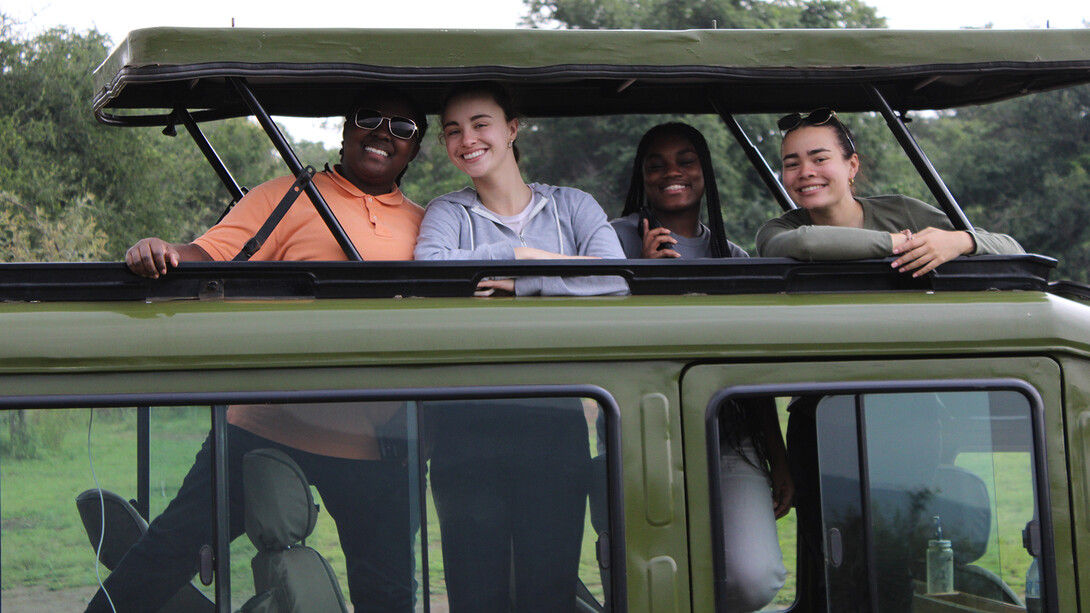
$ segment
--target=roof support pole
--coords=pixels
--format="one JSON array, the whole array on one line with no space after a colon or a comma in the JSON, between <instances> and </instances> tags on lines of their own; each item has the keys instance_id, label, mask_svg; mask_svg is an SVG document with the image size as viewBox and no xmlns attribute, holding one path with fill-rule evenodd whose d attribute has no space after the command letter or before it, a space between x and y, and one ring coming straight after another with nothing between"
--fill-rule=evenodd
<instances>
[{"instance_id":1,"label":"roof support pole","mask_svg":"<svg viewBox=\"0 0 1090 613\"><path fill-rule=\"evenodd\" d=\"M906 127L902 118L895 113L874 84L867 84L863 86L875 106L880 111L888 126L906 153L956 230L972 231L973 227L932 164Z\"/></svg>"},{"instance_id":2,"label":"roof support pole","mask_svg":"<svg viewBox=\"0 0 1090 613\"><path fill-rule=\"evenodd\" d=\"M150 513L150 408L146 406L141 406L136 408L137 414L137 494L135 509L146 521L151 522Z\"/></svg>"},{"instance_id":3,"label":"roof support pole","mask_svg":"<svg viewBox=\"0 0 1090 613\"><path fill-rule=\"evenodd\" d=\"M179 108L174 111L174 116L180 118L192 138L232 197L233 202L238 202L246 192L239 186L211 144L201 130L191 114L185 109Z\"/></svg>"},{"instance_id":4,"label":"roof support pole","mask_svg":"<svg viewBox=\"0 0 1090 613\"><path fill-rule=\"evenodd\" d=\"M732 113L723 110L719 103L713 96L709 98L717 113L733 135L754 168L784 211L788 211L797 207L791 199L761 153L752 142Z\"/></svg>"},{"instance_id":5,"label":"roof support pole","mask_svg":"<svg viewBox=\"0 0 1090 613\"><path fill-rule=\"evenodd\" d=\"M227 405L212 405L212 450L213 472L212 478L214 522L213 535L213 559L215 582L215 599L217 613L231 613L230 601L231 591L229 550L231 539L230 535L229 504L227 418Z\"/></svg>"},{"instance_id":6,"label":"roof support pole","mask_svg":"<svg viewBox=\"0 0 1090 613\"><path fill-rule=\"evenodd\" d=\"M243 78L231 77L230 82L234 85L269 137L289 168L293 176L298 177L305 171L303 166L270 116L261 105ZM350 261L363 261L361 257L322 195L312 181L307 181L303 189Z\"/></svg>"}]
</instances>

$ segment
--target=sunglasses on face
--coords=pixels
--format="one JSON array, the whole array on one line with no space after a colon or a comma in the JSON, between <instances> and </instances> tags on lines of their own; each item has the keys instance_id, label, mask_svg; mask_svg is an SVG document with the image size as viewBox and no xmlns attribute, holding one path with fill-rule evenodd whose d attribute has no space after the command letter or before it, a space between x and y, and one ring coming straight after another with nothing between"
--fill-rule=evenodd
<instances>
[{"instance_id":1,"label":"sunglasses on face","mask_svg":"<svg viewBox=\"0 0 1090 613\"><path fill-rule=\"evenodd\" d=\"M776 124L783 135L803 125L816 126L830 124L843 133L851 147L851 154L856 152L854 142L846 129L840 121L835 111L829 108L818 108L806 114L794 113L781 117Z\"/></svg>"},{"instance_id":2,"label":"sunglasses on face","mask_svg":"<svg viewBox=\"0 0 1090 613\"><path fill-rule=\"evenodd\" d=\"M367 108L360 108L353 115L354 123L358 128L371 131L379 128L385 119L388 123L388 128L391 135L399 139L408 140L414 137L418 131L418 125L411 119L396 116L388 117L376 110Z\"/></svg>"}]
</instances>

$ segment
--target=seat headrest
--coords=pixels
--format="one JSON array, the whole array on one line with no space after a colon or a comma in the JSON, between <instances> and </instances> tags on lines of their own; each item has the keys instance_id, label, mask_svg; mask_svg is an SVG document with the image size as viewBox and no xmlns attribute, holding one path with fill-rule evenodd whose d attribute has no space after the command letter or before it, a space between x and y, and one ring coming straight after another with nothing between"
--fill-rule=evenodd
<instances>
[{"instance_id":1,"label":"seat headrest","mask_svg":"<svg viewBox=\"0 0 1090 613\"><path fill-rule=\"evenodd\" d=\"M243 459L243 488L245 500L245 523L247 536L259 551L280 550L297 544L311 534L317 521L318 508L313 499L309 484L301 469L289 456L275 449L257 449L246 454Z\"/></svg>"},{"instance_id":2,"label":"seat headrest","mask_svg":"<svg viewBox=\"0 0 1090 613\"><path fill-rule=\"evenodd\" d=\"M99 559L108 569L113 570L124 555L140 538L146 531L148 524L128 501L112 491L95 489L88 489L76 497L76 505L92 547L98 550L103 523L105 523L105 534L99 554ZM103 511L105 511L105 522L103 520Z\"/></svg>"},{"instance_id":3,"label":"seat headrest","mask_svg":"<svg viewBox=\"0 0 1090 613\"><path fill-rule=\"evenodd\" d=\"M927 521L934 516L940 516L944 537L952 542L956 565L970 564L983 556L987 549L991 526L991 511L990 500L985 483L977 474L962 468L950 465L940 465L936 472L932 491L934 496L930 502L926 517Z\"/></svg>"}]
</instances>

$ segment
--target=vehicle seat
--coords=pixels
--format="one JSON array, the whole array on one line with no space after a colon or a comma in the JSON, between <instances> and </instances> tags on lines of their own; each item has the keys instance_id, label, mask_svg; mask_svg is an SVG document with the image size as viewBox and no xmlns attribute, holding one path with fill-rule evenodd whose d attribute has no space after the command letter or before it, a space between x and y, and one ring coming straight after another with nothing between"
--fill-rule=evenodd
<instances>
[{"instance_id":1,"label":"vehicle seat","mask_svg":"<svg viewBox=\"0 0 1090 613\"><path fill-rule=\"evenodd\" d=\"M934 515L941 518L944 539L950 540L954 555L954 586L957 591L971 594L1021 607L1023 603L1010 586L992 571L972 564L986 554L991 526L991 512L990 501L985 483L977 474L954 465L940 465L936 472L932 489L934 496L931 500L920 529L922 544L918 551L926 552L926 539L932 538L930 520ZM917 559L917 576L926 577L926 553L922 559Z\"/></svg>"},{"instance_id":2,"label":"vehicle seat","mask_svg":"<svg viewBox=\"0 0 1090 613\"><path fill-rule=\"evenodd\" d=\"M243 485L245 500L245 525L247 535L258 551L251 563L256 595L241 607L242 613L298 613L306 611L348 612L340 586L330 565L316 550L305 546L305 538L311 534L316 524L319 508L314 502L309 484L299 466L288 455L273 449L259 449L247 453L243 460Z\"/></svg>"},{"instance_id":3,"label":"vehicle seat","mask_svg":"<svg viewBox=\"0 0 1090 613\"><path fill-rule=\"evenodd\" d=\"M112 491L89 489L76 496L76 505L92 547L98 549L104 514L105 518L105 535L98 553L99 562L112 571L125 554L147 530L148 524L128 501ZM213 613L215 604L193 584L189 583L179 590L158 613Z\"/></svg>"}]
</instances>

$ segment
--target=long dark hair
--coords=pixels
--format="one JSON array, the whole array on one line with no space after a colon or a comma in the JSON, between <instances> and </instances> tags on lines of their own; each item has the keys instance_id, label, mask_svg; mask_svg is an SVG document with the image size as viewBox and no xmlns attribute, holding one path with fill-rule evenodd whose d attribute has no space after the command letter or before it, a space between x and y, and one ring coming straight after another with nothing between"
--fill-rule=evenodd
<instances>
[{"instance_id":1,"label":"long dark hair","mask_svg":"<svg viewBox=\"0 0 1090 613\"><path fill-rule=\"evenodd\" d=\"M763 412L776 410L775 400L771 398L743 398L729 400L721 407L719 420L720 450L722 454L729 449L741 456L749 464L767 473L769 468L767 443L765 437ZM744 443L748 438L756 457L752 458L744 452Z\"/></svg>"},{"instance_id":2,"label":"long dark hair","mask_svg":"<svg viewBox=\"0 0 1090 613\"><path fill-rule=\"evenodd\" d=\"M632 170L631 178L622 216L640 212L646 204L643 165L651 142L657 137L667 134L676 134L688 140L693 146L699 158L704 179L704 198L707 205L709 225L713 238L711 245L713 257L726 257L730 255L723 223L718 190L708 144L700 131L685 123L671 122L655 126L645 133L638 144Z\"/></svg>"},{"instance_id":3,"label":"long dark hair","mask_svg":"<svg viewBox=\"0 0 1090 613\"><path fill-rule=\"evenodd\" d=\"M512 97L509 91L499 83L491 81L474 81L457 85L447 91L442 100L440 107L440 123L443 124L443 117L449 104L457 98L476 95L484 95L490 97L503 111L505 115L505 121L519 120L521 125L521 116L517 111ZM520 156L517 144L512 144L513 153L516 163L519 161ZM443 139L443 126L440 124L440 139Z\"/></svg>"}]
</instances>

